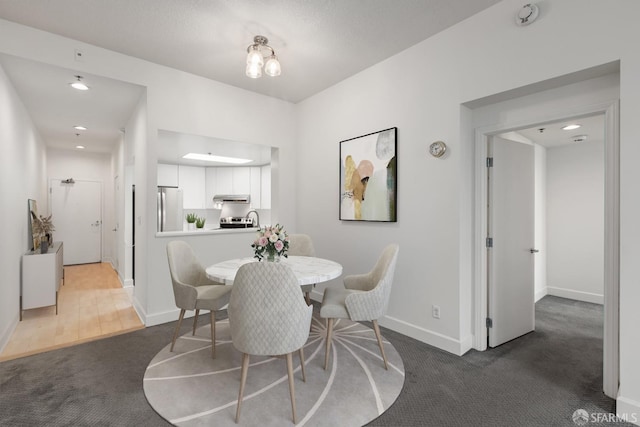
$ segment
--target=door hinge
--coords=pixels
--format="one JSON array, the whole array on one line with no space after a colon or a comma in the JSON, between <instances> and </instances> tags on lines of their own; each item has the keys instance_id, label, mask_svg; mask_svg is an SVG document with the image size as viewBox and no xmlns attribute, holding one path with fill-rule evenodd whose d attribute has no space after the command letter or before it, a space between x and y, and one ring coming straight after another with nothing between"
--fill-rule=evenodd
<instances>
[{"instance_id":1,"label":"door hinge","mask_svg":"<svg viewBox=\"0 0 640 427\"><path fill-rule=\"evenodd\" d=\"M492 328L493 323L491 318L486 318L486 327L488 328Z\"/></svg>"},{"instance_id":2,"label":"door hinge","mask_svg":"<svg viewBox=\"0 0 640 427\"><path fill-rule=\"evenodd\" d=\"M487 157L486 160L486 167L489 168L493 167L493 157Z\"/></svg>"},{"instance_id":3,"label":"door hinge","mask_svg":"<svg viewBox=\"0 0 640 427\"><path fill-rule=\"evenodd\" d=\"M488 248L492 248L493 246L493 239L491 237L487 237L486 240L486 247Z\"/></svg>"}]
</instances>

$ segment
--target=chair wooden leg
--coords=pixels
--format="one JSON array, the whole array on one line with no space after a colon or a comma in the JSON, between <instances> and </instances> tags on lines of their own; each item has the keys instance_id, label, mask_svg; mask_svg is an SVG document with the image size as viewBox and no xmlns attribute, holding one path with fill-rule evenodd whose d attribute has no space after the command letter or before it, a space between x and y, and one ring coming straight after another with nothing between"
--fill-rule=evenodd
<instances>
[{"instance_id":1,"label":"chair wooden leg","mask_svg":"<svg viewBox=\"0 0 640 427\"><path fill-rule=\"evenodd\" d=\"M373 320L372 322L374 327L374 329L378 343L382 356L384 362L384 366L387 371L388 369L388 365L386 356L384 350L384 348L380 331L377 320Z\"/></svg>"},{"instance_id":2,"label":"chair wooden leg","mask_svg":"<svg viewBox=\"0 0 640 427\"><path fill-rule=\"evenodd\" d=\"M211 309L210 316L211 330L212 350L212 358L215 358L215 345L216 341L215 326L215 311Z\"/></svg>"},{"instance_id":3,"label":"chair wooden leg","mask_svg":"<svg viewBox=\"0 0 640 427\"><path fill-rule=\"evenodd\" d=\"M179 317L177 326L176 327L172 341L172 346L171 344L170 352L172 352L175 344L175 342L179 333L182 321L186 310L185 309L181 309Z\"/></svg>"},{"instance_id":4,"label":"chair wooden leg","mask_svg":"<svg viewBox=\"0 0 640 427\"><path fill-rule=\"evenodd\" d=\"M324 369L327 370L329 357L331 346L331 341L333 328L334 320L333 318L328 318L327 321L327 328L326 347L325 358Z\"/></svg>"},{"instance_id":5,"label":"chair wooden leg","mask_svg":"<svg viewBox=\"0 0 640 427\"><path fill-rule=\"evenodd\" d=\"M286 357L288 376L289 388L292 408L293 422L295 424L297 423L296 418L295 392L294 385L293 366L292 357L292 353L287 353Z\"/></svg>"},{"instance_id":6,"label":"chair wooden leg","mask_svg":"<svg viewBox=\"0 0 640 427\"><path fill-rule=\"evenodd\" d=\"M308 306L310 306L311 305L310 292L305 292L305 300Z\"/></svg>"},{"instance_id":7,"label":"chair wooden leg","mask_svg":"<svg viewBox=\"0 0 640 427\"><path fill-rule=\"evenodd\" d=\"M192 334L194 337L197 327L197 323L200 309L196 309L195 312L193 327L193 331Z\"/></svg>"},{"instance_id":8,"label":"chair wooden leg","mask_svg":"<svg viewBox=\"0 0 640 427\"><path fill-rule=\"evenodd\" d=\"M304 355L304 351L303 347L301 347L298 352L299 352L299 355L301 370L303 382L306 382L305 364Z\"/></svg>"},{"instance_id":9,"label":"chair wooden leg","mask_svg":"<svg viewBox=\"0 0 640 427\"><path fill-rule=\"evenodd\" d=\"M237 406L236 417L235 422L238 423L240 415L241 407L246 380L249 363L249 354L243 353L242 365L241 374L241 381L240 386Z\"/></svg>"}]
</instances>

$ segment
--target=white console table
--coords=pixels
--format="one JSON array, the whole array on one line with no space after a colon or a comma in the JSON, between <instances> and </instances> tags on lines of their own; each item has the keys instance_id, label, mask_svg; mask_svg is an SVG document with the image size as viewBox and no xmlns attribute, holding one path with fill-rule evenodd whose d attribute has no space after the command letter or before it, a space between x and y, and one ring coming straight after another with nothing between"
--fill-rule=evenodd
<instances>
[{"instance_id":1,"label":"white console table","mask_svg":"<svg viewBox=\"0 0 640 427\"><path fill-rule=\"evenodd\" d=\"M56 316L58 313L58 291L64 279L63 258L63 242L54 242L47 253L41 254L39 250L35 251L31 251L22 256L22 284L20 304L20 320L22 320L22 311L28 309L56 305Z\"/></svg>"}]
</instances>

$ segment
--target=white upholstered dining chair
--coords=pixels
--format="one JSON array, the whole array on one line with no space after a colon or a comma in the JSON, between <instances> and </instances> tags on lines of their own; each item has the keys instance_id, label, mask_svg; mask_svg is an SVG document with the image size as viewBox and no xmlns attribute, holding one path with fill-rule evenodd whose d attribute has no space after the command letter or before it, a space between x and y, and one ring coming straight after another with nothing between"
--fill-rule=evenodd
<instances>
[{"instance_id":1,"label":"white upholstered dining chair","mask_svg":"<svg viewBox=\"0 0 640 427\"><path fill-rule=\"evenodd\" d=\"M385 369L389 369L377 320L383 316L386 310L393 281L394 272L399 248L397 244L390 244L384 249L375 266L369 273L346 276L344 280L344 288L325 288L319 316L327 319L327 333L324 369L327 370L330 351L334 320L342 318L358 321L372 321Z\"/></svg>"},{"instance_id":2,"label":"white upholstered dining chair","mask_svg":"<svg viewBox=\"0 0 640 427\"><path fill-rule=\"evenodd\" d=\"M305 234L289 234L289 244L288 255L295 256L304 256L315 257L315 251L311 237ZM310 294L315 285L313 284L299 286L305 295L305 299L308 305L311 305Z\"/></svg>"},{"instance_id":3,"label":"white upholstered dining chair","mask_svg":"<svg viewBox=\"0 0 640 427\"><path fill-rule=\"evenodd\" d=\"M212 350L212 357L215 357L215 311L221 310L224 306L228 304L232 287L211 280L207 278L205 270L199 262L192 249L185 241L172 241L167 246L167 253L176 306L181 309L178 322L173 337L170 352L174 347L186 310L195 310L193 329L193 335L196 329L199 311L202 309L210 311Z\"/></svg>"},{"instance_id":4,"label":"white upholstered dining chair","mask_svg":"<svg viewBox=\"0 0 640 427\"><path fill-rule=\"evenodd\" d=\"M296 277L291 269L283 263L265 262L253 262L241 266L235 277L228 310L232 342L235 348L243 354L240 387L236 415L236 423L239 419L250 355L271 356L286 355L286 360L294 425L296 421L296 413L292 353L297 351L299 355L303 381L307 380L305 376L303 347L308 338L313 307L306 305L300 293L300 287Z\"/></svg>"}]
</instances>

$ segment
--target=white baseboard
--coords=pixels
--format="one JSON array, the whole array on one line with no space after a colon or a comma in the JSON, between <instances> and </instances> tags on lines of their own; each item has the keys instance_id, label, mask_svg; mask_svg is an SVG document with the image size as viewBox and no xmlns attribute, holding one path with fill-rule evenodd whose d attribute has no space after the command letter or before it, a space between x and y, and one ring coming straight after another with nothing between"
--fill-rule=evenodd
<instances>
[{"instance_id":1,"label":"white baseboard","mask_svg":"<svg viewBox=\"0 0 640 427\"><path fill-rule=\"evenodd\" d=\"M627 422L640 426L640 402L635 401L618 395L616 402L616 413L617 417Z\"/></svg>"},{"instance_id":2,"label":"white baseboard","mask_svg":"<svg viewBox=\"0 0 640 427\"><path fill-rule=\"evenodd\" d=\"M534 302L538 302L541 299L548 294L548 288L546 287L542 288L542 289L535 292L534 301Z\"/></svg>"},{"instance_id":3,"label":"white baseboard","mask_svg":"<svg viewBox=\"0 0 640 427\"><path fill-rule=\"evenodd\" d=\"M604 296L600 294L591 293L585 292L562 288L552 287L547 287L547 294L560 297L597 304L604 304Z\"/></svg>"},{"instance_id":4,"label":"white baseboard","mask_svg":"<svg viewBox=\"0 0 640 427\"><path fill-rule=\"evenodd\" d=\"M135 286L134 285L134 280L132 279L125 279L123 283L123 287L127 288Z\"/></svg>"},{"instance_id":5,"label":"white baseboard","mask_svg":"<svg viewBox=\"0 0 640 427\"><path fill-rule=\"evenodd\" d=\"M167 311L161 313L157 313L146 316L145 326L152 326L170 322L178 320L180 311L180 309L176 308L175 309ZM184 319L193 317L195 314L195 310L186 310ZM201 314L202 317L202 311Z\"/></svg>"},{"instance_id":6,"label":"white baseboard","mask_svg":"<svg viewBox=\"0 0 640 427\"><path fill-rule=\"evenodd\" d=\"M385 316L378 321L380 325L394 331L449 352L460 356L464 354L472 348L473 342L473 336L470 335L461 340L456 340L447 336L431 331L390 316ZM322 301L323 293L313 290L310 295L311 299L318 302Z\"/></svg>"},{"instance_id":7,"label":"white baseboard","mask_svg":"<svg viewBox=\"0 0 640 427\"><path fill-rule=\"evenodd\" d=\"M472 336L465 337L462 341L423 328L393 317L386 316L379 320L380 325L402 334L459 356L462 355L472 348Z\"/></svg>"},{"instance_id":8,"label":"white baseboard","mask_svg":"<svg viewBox=\"0 0 640 427\"><path fill-rule=\"evenodd\" d=\"M19 313L18 316L13 319L8 326L2 333L0 336L0 353L2 353L9 341L19 322Z\"/></svg>"}]
</instances>

